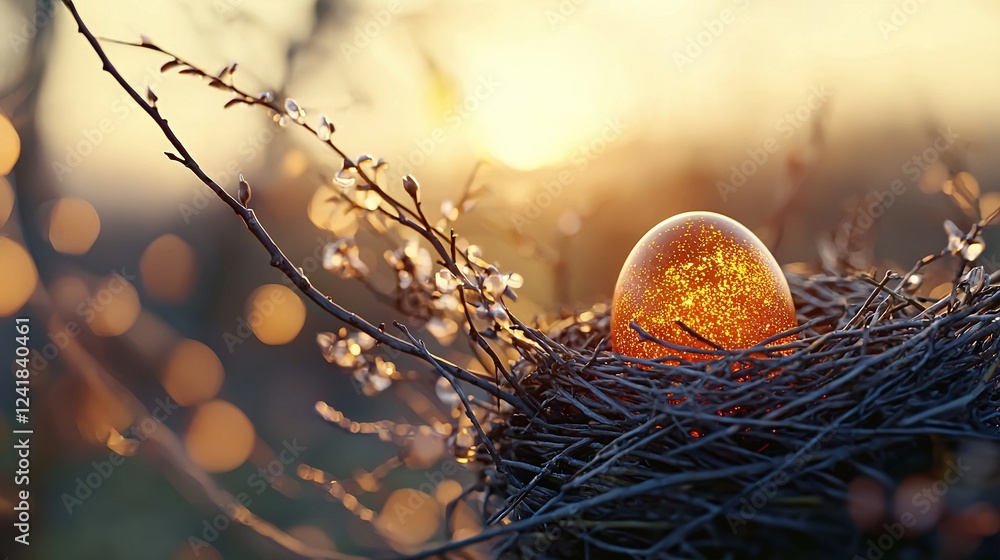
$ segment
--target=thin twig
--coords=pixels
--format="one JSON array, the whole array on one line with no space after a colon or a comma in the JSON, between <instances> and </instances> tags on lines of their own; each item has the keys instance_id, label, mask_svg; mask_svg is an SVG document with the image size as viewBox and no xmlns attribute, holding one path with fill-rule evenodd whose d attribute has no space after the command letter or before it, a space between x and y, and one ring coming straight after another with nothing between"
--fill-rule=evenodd
<instances>
[{"instance_id":1,"label":"thin twig","mask_svg":"<svg viewBox=\"0 0 1000 560\"><path fill-rule=\"evenodd\" d=\"M211 178L200 166L174 132L166 119L162 117L157 107L144 99L123 77L107 56L99 42L86 25L72 0L63 0L63 4L71 11L79 30L102 61L102 66L155 123L175 150L176 154L167 153L169 158L182 164L207 186L242 219L249 231L268 252L271 265L284 273L307 298L331 315L377 340L382 344L404 353L423 359L428 353L415 345L385 332L356 314L345 309L314 287L302 271L293 264L272 239L256 216L253 210L244 206ZM433 356L435 367L443 368L456 378L469 383L501 399L520 404L520 399L473 375L443 358Z\"/></svg>"}]
</instances>

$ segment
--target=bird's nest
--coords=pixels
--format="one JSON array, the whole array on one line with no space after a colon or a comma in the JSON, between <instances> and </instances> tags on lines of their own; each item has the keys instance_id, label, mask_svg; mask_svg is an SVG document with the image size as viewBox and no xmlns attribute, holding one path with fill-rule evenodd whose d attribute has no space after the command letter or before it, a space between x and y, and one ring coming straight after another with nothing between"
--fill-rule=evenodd
<instances>
[{"instance_id":1,"label":"bird's nest","mask_svg":"<svg viewBox=\"0 0 1000 560\"><path fill-rule=\"evenodd\" d=\"M704 351L706 361L637 361L613 354L604 347L611 321L606 305L553 323L545 351L528 351L514 369L518 385L539 404L537 410L513 410L488 434L502 461L500 465L482 453L498 476L494 489L502 497L489 512L523 527L504 543L506 554L522 557L774 557L793 552L864 552L866 536L849 512L849 484L860 476L891 484L914 472L943 472L957 440L998 437L1000 394L994 373L1000 341L1000 287L990 287L982 269L972 269L943 300L932 301L895 290L889 274L881 283L864 276L787 275L801 325L771 340L793 335L795 342L740 351ZM890 516L879 517L879 504L868 504L875 510L874 533L896 521ZM662 342L665 351L696 352Z\"/></svg>"}]
</instances>

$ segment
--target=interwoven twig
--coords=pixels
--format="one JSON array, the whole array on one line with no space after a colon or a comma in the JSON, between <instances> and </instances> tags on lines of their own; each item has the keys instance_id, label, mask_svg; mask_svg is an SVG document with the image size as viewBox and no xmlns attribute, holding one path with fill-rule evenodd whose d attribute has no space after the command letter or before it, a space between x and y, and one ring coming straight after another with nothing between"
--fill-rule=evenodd
<instances>
[{"instance_id":1,"label":"interwoven twig","mask_svg":"<svg viewBox=\"0 0 1000 560\"><path fill-rule=\"evenodd\" d=\"M504 458L517 466L503 488L508 503L496 507L504 515L529 520L540 513L577 508L577 517L562 518L578 538L560 538L560 547L581 547L644 556L667 552L679 554L777 550L804 534L817 542L838 542L853 531L842 505L850 473L888 470L913 444L930 435L998 439L997 385L993 377L1000 340L1000 288L985 289L939 317L914 320L920 309L909 305L883 317L885 306L871 304L871 285L861 279L789 276L802 325L799 341L783 346L790 354L761 357L762 348L720 354L716 360L691 364L631 363L598 348L596 341L607 337L609 321L606 311L564 327L553 335L562 358L558 363L543 354L528 356L515 368L524 386L546 404L536 417L517 416L497 426L491 436ZM765 508L751 520L730 517L745 497L776 480L783 480ZM763 540L758 537L765 528L779 529ZM546 523L532 529L544 533Z\"/></svg>"}]
</instances>

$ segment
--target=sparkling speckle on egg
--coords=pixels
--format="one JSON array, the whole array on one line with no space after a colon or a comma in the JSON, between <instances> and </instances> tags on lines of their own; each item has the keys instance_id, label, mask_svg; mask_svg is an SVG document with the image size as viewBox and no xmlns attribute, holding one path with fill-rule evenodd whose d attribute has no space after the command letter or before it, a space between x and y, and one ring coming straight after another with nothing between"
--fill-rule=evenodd
<instances>
[{"instance_id":1,"label":"sparkling speckle on egg","mask_svg":"<svg viewBox=\"0 0 1000 560\"><path fill-rule=\"evenodd\" d=\"M629 326L633 321L654 337L682 346L709 349L713 347L684 330L679 321L707 340L729 350L750 348L797 325L795 312L787 282L777 262L764 245L751 231L731 218L710 212L688 212L665 220L649 231L636 245L623 266L616 286L612 310L611 341L614 351L627 356L645 359L674 356L693 361L709 359L707 355L669 349L655 342L640 340L638 333Z\"/></svg>"}]
</instances>

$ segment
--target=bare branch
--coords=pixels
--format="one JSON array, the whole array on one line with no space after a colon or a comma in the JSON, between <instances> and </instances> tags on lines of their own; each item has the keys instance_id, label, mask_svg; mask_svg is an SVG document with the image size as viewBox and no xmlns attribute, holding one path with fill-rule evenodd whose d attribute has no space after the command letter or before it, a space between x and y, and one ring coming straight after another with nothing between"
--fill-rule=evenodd
<instances>
[{"instance_id":1,"label":"bare branch","mask_svg":"<svg viewBox=\"0 0 1000 560\"><path fill-rule=\"evenodd\" d=\"M432 355L425 349L384 332L358 315L345 309L314 287L305 275L288 258L269 235L252 210L246 207L212 179L200 166L156 108L147 102L123 77L110 60L97 39L85 24L72 0L63 0L63 4L69 9L81 33L101 60L104 71L108 72L137 105L153 120L177 153L168 157L183 164L203 183L208 187L241 218L250 232L269 253L271 265L285 274L306 297L332 316L368 335L385 345L401 352L426 360L428 355L433 356L432 365L446 371L457 379L471 384L501 399L514 403L520 403L519 398L472 374L443 358ZM133 45L166 53L161 49L145 40L141 44ZM174 58L182 64L187 64L182 60Z\"/></svg>"}]
</instances>

